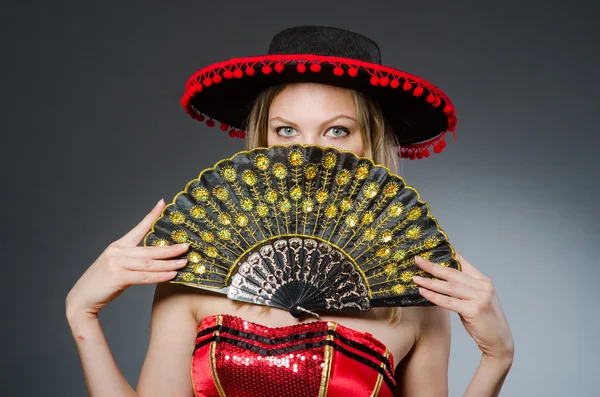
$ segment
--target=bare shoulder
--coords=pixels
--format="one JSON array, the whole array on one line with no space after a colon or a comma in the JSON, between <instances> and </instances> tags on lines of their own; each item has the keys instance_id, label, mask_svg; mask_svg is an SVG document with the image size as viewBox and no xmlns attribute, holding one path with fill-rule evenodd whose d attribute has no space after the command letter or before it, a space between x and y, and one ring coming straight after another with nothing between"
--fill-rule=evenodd
<instances>
[{"instance_id":1,"label":"bare shoulder","mask_svg":"<svg viewBox=\"0 0 600 397\"><path fill-rule=\"evenodd\" d=\"M153 304L153 310L157 310L163 305L176 305L179 309L183 310L184 308L191 312L194 296L197 295L197 290L198 289L183 285L174 283L164 282L166 283L160 283L156 285Z\"/></svg>"},{"instance_id":2,"label":"bare shoulder","mask_svg":"<svg viewBox=\"0 0 600 397\"><path fill-rule=\"evenodd\" d=\"M396 328L405 333L409 329L412 333L416 342L420 336L431 333L443 334L450 331L450 318L449 311L443 308L436 306L410 306L401 308L399 320L396 324Z\"/></svg>"},{"instance_id":3,"label":"bare shoulder","mask_svg":"<svg viewBox=\"0 0 600 397\"><path fill-rule=\"evenodd\" d=\"M194 395L190 378L190 369L197 328L197 322L192 309L193 298L196 293L193 288L170 283L159 283L156 287L152 310L150 329L150 342L137 387L138 395L153 396L176 395L191 397Z\"/></svg>"},{"instance_id":4,"label":"bare shoulder","mask_svg":"<svg viewBox=\"0 0 600 397\"><path fill-rule=\"evenodd\" d=\"M408 309L406 314L410 314L416 337L415 343L415 347L419 347L424 348L422 346L433 347L437 344L449 345L451 330L450 312L446 309L438 306L415 306Z\"/></svg>"},{"instance_id":5,"label":"bare shoulder","mask_svg":"<svg viewBox=\"0 0 600 397\"><path fill-rule=\"evenodd\" d=\"M415 316L415 320L418 325L419 334L429 332L434 332L443 333L450 332L450 312L447 310L438 306L420 306L418 307L412 307Z\"/></svg>"},{"instance_id":6,"label":"bare shoulder","mask_svg":"<svg viewBox=\"0 0 600 397\"><path fill-rule=\"evenodd\" d=\"M225 295L210 291L179 284L171 283L162 283L157 285L154 300L154 310L158 310L159 307L163 305L171 308L176 307L177 310L184 310L192 316L197 324L201 322L203 318L209 315L215 314L223 303Z\"/></svg>"}]
</instances>

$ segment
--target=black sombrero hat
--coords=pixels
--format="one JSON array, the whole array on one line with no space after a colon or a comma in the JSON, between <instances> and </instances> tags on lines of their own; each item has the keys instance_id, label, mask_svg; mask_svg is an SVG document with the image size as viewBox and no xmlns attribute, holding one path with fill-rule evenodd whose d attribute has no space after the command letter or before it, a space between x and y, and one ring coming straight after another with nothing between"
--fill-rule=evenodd
<instances>
[{"instance_id":1,"label":"black sombrero hat","mask_svg":"<svg viewBox=\"0 0 600 397\"><path fill-rule=\"evenodd\" d=\"M262 90L275 84L298 82L314 82L354 89L366 93L378 101L386 118L395 132L400 146L398 153L404 158L421 159L430 155L430 148L437 154L446 147L445 134L449 131L454 133L457 121L454 106L445 93L430 83L412 74L382 65L379 47L374 41L362 35L338 28L319 26L302 26L287 29L277 34L273 39L266 55L232 59L211 65L198 71L188 80L181 104L190 116L212 127L219 124L221 130L233 137L244 138L243 128L254 101Z\"/></svg>"}]
</instances>

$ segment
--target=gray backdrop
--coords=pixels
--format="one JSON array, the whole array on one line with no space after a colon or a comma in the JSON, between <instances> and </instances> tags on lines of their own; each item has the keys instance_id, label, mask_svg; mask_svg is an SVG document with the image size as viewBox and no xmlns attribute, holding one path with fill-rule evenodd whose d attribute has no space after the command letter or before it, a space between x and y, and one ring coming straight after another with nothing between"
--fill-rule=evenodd
<instances>
[{"instance_id":1,"label":"gray backdrop","mask_svg":"<svg viewBox=\"0 0 600 397\"><path fill-rule=\"evenodd\" d=\"M402 174L419 190L460 253L494 281L516 340L516 359L503 389L503 396L595 396L600 385L598 294L598 186L599 62L598 1L478 2L429 1L257 2L230 0L219 2L114 1L92 2L37 0L3 4L0 20L1 59L2 205L2 362L0 396L81 396L86 394L77 352L64 316L64 296L106 245L133 227L161 196L170 200L197 172L241 148L243 143L189 119L178 104L186 79L201 66L228 58L265 53L273 33L295 24L326 24L358 30L380 43L385 63L427 78L451 95L458 112L457 142L450 141L445 152L423 161L403 161ZM150 307L154 286L132 288L102 312L102 323L119 366L131 383L136 384L147 346ZM454 314L450 369L450 396L461 396L478 365L479 351Z\"/></svg>"}]
</instances>

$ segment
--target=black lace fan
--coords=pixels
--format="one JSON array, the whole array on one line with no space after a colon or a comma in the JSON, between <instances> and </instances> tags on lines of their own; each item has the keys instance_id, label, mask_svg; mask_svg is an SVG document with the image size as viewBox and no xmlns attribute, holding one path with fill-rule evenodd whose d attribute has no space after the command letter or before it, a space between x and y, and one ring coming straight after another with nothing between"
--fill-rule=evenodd
<instances>
[{"instance_id":1,"label":"black lace fan","mask_svg":"<svg viewBox=\"0 0 600 397\"><path fill-rule=\"evenodd\" d=\"M198 178L190 181L165 209L144 240L144 245L163 245L186 242L191 243L187 256L188 263L171 282L226 293L230 299L287 309L296 317L322 311L351 309L365 311L377 306L432 305L421 296L412 280L413 275L433 277L415 266L414 256L418 255L443 265L460 269L447 237L414 188L407 186L402 178L368 159L358 157L351 152L316 146L290 145L243 151L201 172Z\"/></svg>"}]
</instances>

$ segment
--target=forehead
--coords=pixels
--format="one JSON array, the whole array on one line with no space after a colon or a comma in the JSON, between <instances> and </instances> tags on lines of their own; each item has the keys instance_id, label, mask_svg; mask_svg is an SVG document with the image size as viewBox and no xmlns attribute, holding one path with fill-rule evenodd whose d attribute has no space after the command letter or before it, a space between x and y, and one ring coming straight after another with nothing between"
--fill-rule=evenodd
<instances>
[{"instance_id":1,"label":"forehead","mask_svg":"<svg viewBox=\"0 0 600 397\"><path fill-rule=\"evenodd\" d=\"M356 119L356 108L352 92L348 89L328 85L313 83L294 83L286 86L273 100L269 109L269 117L293 117L305 119L330 117L343 114Z\"/></svg>"}]
</instances>

